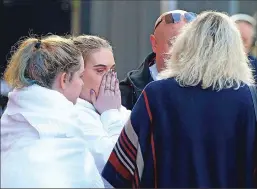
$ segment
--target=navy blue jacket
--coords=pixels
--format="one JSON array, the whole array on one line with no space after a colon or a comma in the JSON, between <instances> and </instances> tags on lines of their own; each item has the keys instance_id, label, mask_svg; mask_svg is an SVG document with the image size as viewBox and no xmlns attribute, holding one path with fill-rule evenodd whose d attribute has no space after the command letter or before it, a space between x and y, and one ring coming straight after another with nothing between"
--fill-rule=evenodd
<instances>
[{"instance_id":1,"label":"navy blue jacket","mask_svg":"<svg viewBox=\"0 0 257 189\"><path fill-rule=\"evenodd\" d=\"M126 124L112 153L102 173L103 177L115 187L118 188L122 187L127 188L133 187L152 188L225 188L251 188L254 184L253 176L254 172L254 156L256 125L253 103L251 95L248 86L242 86L238 90L230 89L225 89L218 92L211 89L202 90L200 86L192 87L180 87L174 79L169 79L152 82L148 85L139 98L132 111L130 121Z\"/></svg>"},{"instance_id":2,"label":"navy blue jacket","mask_svg":"<svg viewBox=\"0 0 257 189\"><path fill-rule=\"evenodd\" d=\"M249 59L251 64L253 68L253 72L255 81L257 84L257 59L254 57L250 55L249 54L248 59Z\"/></svg>"}]
</instances>

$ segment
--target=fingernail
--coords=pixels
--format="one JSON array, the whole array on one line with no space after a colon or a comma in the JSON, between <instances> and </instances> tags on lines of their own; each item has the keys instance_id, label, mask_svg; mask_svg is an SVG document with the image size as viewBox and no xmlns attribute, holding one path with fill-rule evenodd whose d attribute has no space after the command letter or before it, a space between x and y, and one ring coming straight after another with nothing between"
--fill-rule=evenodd
<instances>
[{"instance_id":1,"label":"fingernail","mask_svg":"<svg viewBox=\"0 0 257 189\"><path fill-rule=\"evenodd\" d=\"M90 91L90 94L94 94L94 90L92 88Z\"/></svg>"}]
</instances>

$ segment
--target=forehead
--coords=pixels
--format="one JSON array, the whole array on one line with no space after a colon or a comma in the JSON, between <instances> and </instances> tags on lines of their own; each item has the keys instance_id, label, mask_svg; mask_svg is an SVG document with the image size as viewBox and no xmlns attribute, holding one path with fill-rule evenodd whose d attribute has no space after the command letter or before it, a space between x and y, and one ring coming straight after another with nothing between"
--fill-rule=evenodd
<instances>
[{"instance_id":1,"label":"forehead","mask_svg":"<svg viewBox=\"0 0 257 189\"><path fill-rule=\"evenodd\" d=\"M240 29L244 29L253 30L254 29L252 25L250 23L242 21L236 23L237 25Z\"/></svg>"},{"instance_id":2,"label":"forehead","mask_svg":"<svg viewBox=\"0 0 257 189\"><path fill-rule=\"evenodd\" d=\"M176 23L172 24L174 23L167 24L164 22L161 23L156 29L155 35L158 39L167 40L168 40L178 35L183 27L186 23L185 20L182 19L179 23Z\"/></svg>"},{"instance_id":3,"label":"forehead","mask_svg":"<svg viewBox=\"0 0 257 189\"><path fill-rule=\"evenodd\" d=\"M103 48L99 50L91 53L88 57L86 61L85 59L86 65L90 64L92 66L98 65L99 64L107 66L107 67L112 66L115 64L114 58L113 54L111 50L106 48Z\"/></svg>"},{"instance_id":4,"label":"forehead","mask_svg":"<svg viewBox=\"0 0 257 189\"><path fill-rule=\"evenodd\" d=\"M249 38L252 34L253 36L254 30L254 29L252 25L246 22L238 22L237 24L236 22L238 29L239 29L241 33L245 33L245 34L249 35Z\"/></svg>"}]
</instances>

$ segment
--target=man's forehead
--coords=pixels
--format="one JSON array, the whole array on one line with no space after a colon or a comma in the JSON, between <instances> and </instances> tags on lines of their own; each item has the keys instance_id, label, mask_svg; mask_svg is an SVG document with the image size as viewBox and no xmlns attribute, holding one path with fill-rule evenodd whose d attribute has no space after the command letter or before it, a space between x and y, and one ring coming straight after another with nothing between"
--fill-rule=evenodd
<instances>
[{"instance_id":1,"label":"man's forehead","mask_svg":"<svg viewBox=\"0 0 257 189\"><path fill-rule=\"evenodd\" d=\"M238 21L237 20L236 25L241 26L245 26L249 28L254 28L254 26L250 23L246 21Z\"/></svg>"},{"instance_id":2,"label":"man's forehead","mask_svg":"<svg viewBox=\"0 0 257 189\"><path fill-rule=\"evenodd\" d=\"M154 34L158 39L158 40L162 40L164 41L169 40L178 35L181 29L185 24L185 22L181 22L174 25L175 24L169 24L161 23L156 30Z\"/></svg>"},{"instance_id":3,"label":"man's forehead","mask_svg":"<svg viewBox=\"0 0 257 189\"><path fill-rule=\"evenodd\" d=\"M237 26L241 34L242 36L242 34L250 37L253 37L254 33L254 29L253 26L246 22L241 22L237 23Z\"/></svg>"}]
</instances>

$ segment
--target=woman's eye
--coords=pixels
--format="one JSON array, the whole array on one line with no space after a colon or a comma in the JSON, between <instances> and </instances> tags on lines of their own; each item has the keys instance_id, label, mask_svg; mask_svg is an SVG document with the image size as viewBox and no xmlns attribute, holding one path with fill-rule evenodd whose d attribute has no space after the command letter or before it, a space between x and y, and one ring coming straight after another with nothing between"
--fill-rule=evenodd
<instances>
[{"instance_id":1,"label":"woman's eye","mask_svg":"<svg viewBox=\"0 0 257 189\"><path fill-rule=\"evenodd\" d=\"M99 72L100 74L104 72L104 70L96 70L98 74Z\"/></svg>"}]
</instances>

